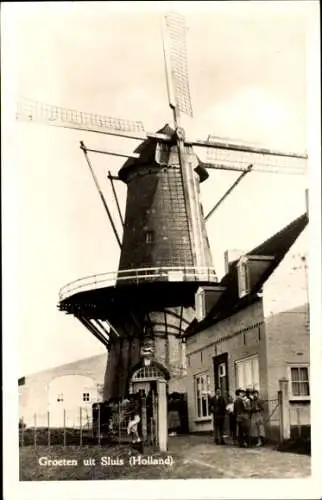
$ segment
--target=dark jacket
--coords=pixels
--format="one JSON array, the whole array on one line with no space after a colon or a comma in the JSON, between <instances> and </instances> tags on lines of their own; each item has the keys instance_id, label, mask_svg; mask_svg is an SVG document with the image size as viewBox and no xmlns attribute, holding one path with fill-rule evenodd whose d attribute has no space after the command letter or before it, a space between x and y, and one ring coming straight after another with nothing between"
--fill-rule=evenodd
<instances>
[{"instance_id":1,"label":"dark jacket","mask_svg":"<svg viewBox=\"0 0 322 500\"><path fill-rule=\"evenodd\" d=\"M242 399L238 397L235 401L234 404L234 408L237 422L240 422L244 420L249 418L250 412L250 403L242 400Z\"/></svg>"},{"instance_id":2,"label":"dark jacket","mask_svg":"<svg viewBox=\"0 0 322 500\"><path fill-rule=\"evenodd\" d=\"M214 422L225 419L224 418L226 413L226 402L224 397L220 396L218 397L215 396L211 398L210 403L210 411L213 415L214 419Z\"/></svg>"}]
</instances>

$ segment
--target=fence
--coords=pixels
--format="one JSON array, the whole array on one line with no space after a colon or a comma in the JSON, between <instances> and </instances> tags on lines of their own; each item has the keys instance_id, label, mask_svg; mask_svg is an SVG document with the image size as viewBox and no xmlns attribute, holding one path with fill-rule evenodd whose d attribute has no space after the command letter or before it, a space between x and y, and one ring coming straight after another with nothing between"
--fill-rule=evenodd
<instances>
[{"instance_id":1,"label":"fence","mask_svg":"<svg viewBox=\"0 0 322 500\"><path fill-rule=\"evenodd\" d=\"M102 444L103 441L116 441L120 443L129 440L127 432L129 417L125 412L121 403L114 405L103 406L99 404L94 404L92 408L63 409L59 412L34 413L33 418L33 425L25 425L22 418L20 421L19 428L19 440L20 446L57 445L73 445ZM31 417L27 420L30 424Z\"/></svg>"},{"instance_id":2,"label":"fence","mask_svg":"<svg viewBox=\"0 0 322 500\"><path fill-rule=\"evenodd\" d=\"M81 407L75 410L63 409L59 412L34 413L33 419L29 418L28 422L34 421L32 425L26 425L21 417L19 424L19 443L20 447L29 446L45 446L60 445L64 446L73 445L79 446L86 445L98 445L111 443L124 444L129 444L131 440L128 431L128 426L130 418L127 401L126 402L95 404L90 408ZM150 414L146 420L147 431L145 438L146 443L155 446L156 444L156 423Z\"/></svg>"},{"instance_id":3,"label":"fence","mask_svg":"<svg viewBox=\"0 0 322 500\"><path fill-rule=\"evenodd\" d=\"M20 446L24 446L79 445L114 443L123 444L131 442L127 430L130 417L126 402L105 404L96 403L91 407L81 407L75 410L62 409L58 412L34 413L33 417L27 419L27 426L21 418L19 425L19 440ZM264 421L269 439L276 441L285 441L291 439L310 440L310 401L289 401L288 381L281 379L280 384L281 389L278 393L278 398L264 401ZM143 433L144 441L154 447L157 443L157 431L156 412L147 411L147 406L145 401L145 429ZM188 428L184 427L184 432L188 432Z\"/></svg>"},{"instance_id":4,"label":"fence","mask_svg":"<svg viewBox=\"0 0 322 500\"><path fill-rule=\"evenodd\" d=\"M266 425L278 425L279 427L280 417L280 402L278 398L273 399L264 401L264 421Z\"/></svg>"}]
</instances>

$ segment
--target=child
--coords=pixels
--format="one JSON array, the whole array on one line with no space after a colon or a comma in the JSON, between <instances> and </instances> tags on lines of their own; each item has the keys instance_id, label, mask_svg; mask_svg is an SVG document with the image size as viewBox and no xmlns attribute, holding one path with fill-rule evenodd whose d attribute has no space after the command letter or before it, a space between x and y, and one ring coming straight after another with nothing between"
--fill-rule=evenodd
<instances>
[{"instance_id":1,"label":"child","mask_svg":"<svg viewBox=\"0 0 322 500\"><path fill-rule=\"evenodd\" d=\"M141 440L139 436L138 429L138 425L140 422L140 417L138 414L134 414L132 419L130 419L128 424L127 431L128 435L132 434L132 441L133 443L140 442Z\"/></svg>"},{"instance_id":2,"label":"child","mask_svg":"<svg viewBox=\"0 0 322 500\"><path fill-rule=\"evenodd\" d=\"M137 443L141 441L138 430L138 424L139 424L141 420L140 413L140 403L137 395L133 395L130 401L129 416L130 416L128 424L127 431L128 435L132 434L132 441L133 443Z\"/></svg>"}]
</instances>

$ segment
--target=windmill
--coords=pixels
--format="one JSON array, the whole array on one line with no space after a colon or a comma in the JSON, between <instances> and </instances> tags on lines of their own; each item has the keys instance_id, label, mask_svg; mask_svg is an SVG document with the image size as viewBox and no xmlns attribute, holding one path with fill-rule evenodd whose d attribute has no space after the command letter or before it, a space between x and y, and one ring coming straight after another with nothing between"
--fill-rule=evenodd
<instances>
[{"instance_id":1,"label":"windmill","mask_svg":"<svg viewBox=\"0 0 322 500\"><path fill-rule=\"evenodd\" d=\"M121 249L119 267L116 272L82 278L66 285L60 290L59 309L73 315L109 350L104 389L104 399L125 396L129 390L148 386L153 381L158 381L158 426L164 425L166 384L170 383L185 372L183 333L194 316L195 294L200 287L206 288L213 305L223 292L213 267L205 223L217 207L250 171L303 173L307 155L270 150L219 139L210 135L204 141L186 136L181 121L181 113L192 116L186 49L186 30L183 16L171 13L164 18L163 39L169 104L173 114L173 126L166 125L156 132L146 132L142 123L72 110L23 99L18 103L17 120L42 123L49 125L122 137L141 141L135 151L126 155L112 150L96 150L80 144L117 241ZM126 160L117 176L108 173L123 230L122 239L119 234L89 157L89 153L125 156ZM200 201L200 183L207 179L209 169L235 171L241 174L214 208L205 217ZM114 186L116 180L126 183L128 189L125 214L123 218ZM208 161L201 161L195 151L199 148L206 149ZM164 435L160 433L159 446L164 448Z\"/></svg>"}]
</instances>

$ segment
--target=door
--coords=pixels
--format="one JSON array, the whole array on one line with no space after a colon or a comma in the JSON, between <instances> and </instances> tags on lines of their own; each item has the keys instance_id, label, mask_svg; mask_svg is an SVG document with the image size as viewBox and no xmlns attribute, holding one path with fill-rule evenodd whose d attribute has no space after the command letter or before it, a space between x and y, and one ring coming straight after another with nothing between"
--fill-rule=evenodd
<instances>
[{"instance_id":1,"label":"door","mask_svg":"<svg viewBox=\"0 0 322 500\"><path fill-rule=\"evenodd\" d=\"M217 388L221 389L222 396L227 397L229 394L229 387L228 364L228 352L220 355L213 358L214 368L214 373L215 391Z\"/></svg>"}]
</instances>

